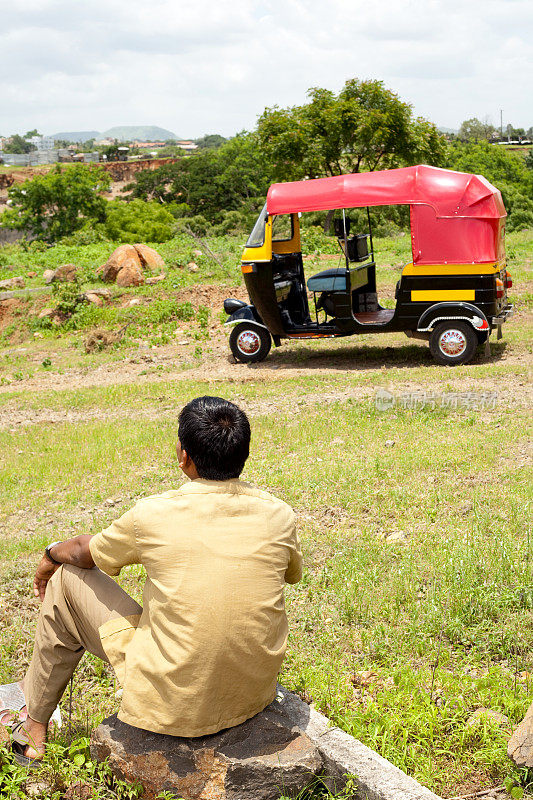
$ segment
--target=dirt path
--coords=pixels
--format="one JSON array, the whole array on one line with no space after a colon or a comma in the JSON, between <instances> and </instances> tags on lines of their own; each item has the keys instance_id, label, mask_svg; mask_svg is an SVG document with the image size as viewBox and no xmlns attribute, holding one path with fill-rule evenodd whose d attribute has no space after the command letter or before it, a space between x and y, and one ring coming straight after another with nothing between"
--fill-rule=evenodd
<instances>
[{"instance_id":1,"label":"dirt path","mask_svg":"<svg viewBox=\"0 0 533 800\"><path fill-rule=\"evenodd\" d=\"M20 409L15 402L3 407L0 412L0 430L16 431L22 427L33 425L74 424L98 420L104 422L118 420L152 420L158 418L175 418L181 402L172 402L171 398L161 398L163 402L152 402L140 408L130 408L123 406L115 408L105 408L95 407L82 410L42 408L38 409ZM295 392L273 400L248 401L243 398L238 402L250 416L291 413L296 414L300 409L315 406L324 406L354 400L361 402L375 397L377 387L372 384L367 386L354 387L328 392L307 392L300 387L295 387ZM480 379L474 382L465 380L454 383L453 392L465 398L468 392L490 395L496 391L497 396L494 405L490 404L479 412L488 419L503 408L525 408L533 406L533 391L531 387L520 381L495 390L493 379ZM393 388L397 403L401 403L403 395L417 396L422 404L425 394L450 394L449 384L434 385L430 388L418 382L406 382ZM190 372L186 375L178 374L176 380L191 377ZM257 380L257 374L248 377ZM459 398L458 409L462 407Z\"/></svg>"}]
</instances>

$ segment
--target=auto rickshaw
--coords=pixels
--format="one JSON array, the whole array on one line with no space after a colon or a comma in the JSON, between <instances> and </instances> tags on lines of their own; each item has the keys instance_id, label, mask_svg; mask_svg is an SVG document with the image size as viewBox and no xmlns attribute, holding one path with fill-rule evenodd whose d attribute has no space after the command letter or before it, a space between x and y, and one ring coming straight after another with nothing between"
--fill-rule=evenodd
<instances>
[{"instance_id":1,"label":"auto rickshaw","mask_svg":"<svg viewBox=\"0 0 533 800\"><path fill-rule=\"evenodd\" d=\"M487 341L496 328L501 339L501 326L513 311L506 294L513 282L506 268L504 237L506 212L499 191L481 176L421 165L412 167L284 183L273 184L244 249L241 267L250 301L249 305L232 297L223 302L231 330L229 344L236 361L257 362L267 357L273 341L276 347L285 339L312 339L394 331L402 331L409 337L427 340L434 359L442 365L456 365L470 362L479 344ZM404 267L396 288L396 308L383 308L378 299L370 207L401 204L410 206L412 261ZM341 265L305 278L300 242L300 217L303 212L328 211L340 246ZM368 231L353 232L348 209L367 208Z\"/></svg>"}]
</instances>

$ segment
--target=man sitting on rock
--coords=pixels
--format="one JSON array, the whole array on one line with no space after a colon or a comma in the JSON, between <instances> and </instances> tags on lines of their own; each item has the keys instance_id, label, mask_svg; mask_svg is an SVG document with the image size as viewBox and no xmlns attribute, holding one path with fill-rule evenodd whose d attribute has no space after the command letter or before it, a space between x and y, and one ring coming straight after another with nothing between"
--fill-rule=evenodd
<instances>
[{"instance_id":1,"label":"man sitting on rock","mask_svg":"<svg viewBox=\"0 0 533 800\"><path fill-rule=\"evenodd\" d=\"M284 584L301 580L302 560L293 511L287 504L239 479L249 453L250 427L245 413L232 403L216 397L200 397L185 405L179 418L177 451L179 466L190 480L177 489L143 499L106 529L95 535L83 535L48 546L35 574L34 591L42 602L32 659L23 683L29 718L14 733L19 759L34 760L43 757L48 722L85 650L112 664L123 691L118 719L141 729L183 737L198 737L238 725L264 709L275 697L277 676L285 653L288 628L284 605ZM147 575L141 608L113 579L125 565L142 564Z\"/></svg>"}]
</instances>

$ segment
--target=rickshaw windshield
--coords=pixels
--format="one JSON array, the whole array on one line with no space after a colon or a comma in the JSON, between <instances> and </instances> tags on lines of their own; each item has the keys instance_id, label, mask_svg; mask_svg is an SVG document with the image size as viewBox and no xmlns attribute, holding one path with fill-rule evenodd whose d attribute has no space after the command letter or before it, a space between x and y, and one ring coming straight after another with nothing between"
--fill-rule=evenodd
<instances>
[{"instance_id":1,"label":"rickshaw windshield","mask_svg":"<svg viewBox=\"0 0 533 800\"><path fill-rule=\"evenodd\" d=\"M246 247L259 247L264 244L265 236L265 227L267 215L266 202L260 213L249 237L246 243Z\"/></svg>"}]
</instances>

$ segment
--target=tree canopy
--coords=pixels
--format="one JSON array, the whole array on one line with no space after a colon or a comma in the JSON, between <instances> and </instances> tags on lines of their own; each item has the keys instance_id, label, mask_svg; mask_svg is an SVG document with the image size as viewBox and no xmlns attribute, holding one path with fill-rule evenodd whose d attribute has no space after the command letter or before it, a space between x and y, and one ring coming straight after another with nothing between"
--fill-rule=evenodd
<instances>
[{"instance_id":1,"label":"tree canopy","mask_svg":"<svg viewBox=\"0 0 533 800\"><path fill-rule=\"evenodd\" d=\"M509 215L508 226L510 230L533 226L533 170L528 168L528 164L521 154L506 151L502 146L491 144L485 141L476 143L454 143L450 146L444 166L459 171L481 174L501 191L505 206Z\"/></svg>"},{"instance_id":2,"label":"tree canopy","mask_svg":"<svg viewBox=\"0 0 533 800\"><path fill-rule=\"evenodd\" d=\"M496 130L494 126L487 121L481 121L475 117L462 122L458 134L458 138L462 141L468 142L473 141L489 141Z\"/></svg>"},{"instance_id":3,"label":"tree canopy","mask_svg":"<svg viewBox=\"0 0 533 800\"><path fill-rule=\"evenodd\" d=\"M241 133L226 142L218 148L202 150L173 164L164 165L156 170L140 172L131 186L133 196L146 200L156 199L160 202L177 204L192 216L200 214L210 222L221 222L225 212L240 209L244 206L253 207L254 212L264 200L264 196L272 180L272 171L262 155L256 134L250 133Z\"/></svg>"},{"instance_id":4,"label":"tree canopy","mask_svg":"<svg viewBox=\"0 0 533 800\"><path fill-rule=\"evenodd\" d=\"M36 150L37 149L35 145L26 140L26 137L16 134L10 137L10 142L5 144L3 150L5 153L16 154L25 154Z\"/></svg>"},{"instance_id":5,"label":"tree canopy","mask_svg":"<svg viewBox=\"0 0 533 800\"><path fill-rule=\"evenodd\" d=\"M22 230L37 238L52 242L70 234L82 227L87 220L102 222L106 219L106 201L100 193L110 186L110 176L99 167L81 164L62 167L58 166L48 173L36 176L32 179L9 189L9 198L13 206L2 214L2 224L8 227Z\"/></svg>"},{"instance_id":6,"label":"tree canopy","mask_svg":"<svg viewBox=\"0 0 533 800\"><path fill-rule=\"evenodd\" d=\"M438 165L442 162L445 150L445 140L433 124L421 118L415 118L410 105L402 101L380 81L350 79L338 94L326 89L313 88L308 91L309 103L284 109L276 107L266 109L258 121L258 135L262 150L272 164L277 180L293 180L388 168L415 164L421 162Z\"/></svg>"}]
</instances>

